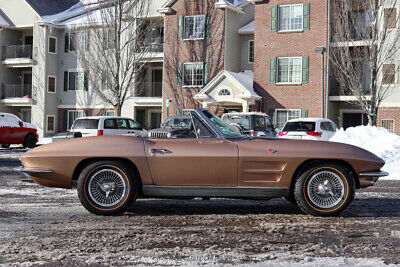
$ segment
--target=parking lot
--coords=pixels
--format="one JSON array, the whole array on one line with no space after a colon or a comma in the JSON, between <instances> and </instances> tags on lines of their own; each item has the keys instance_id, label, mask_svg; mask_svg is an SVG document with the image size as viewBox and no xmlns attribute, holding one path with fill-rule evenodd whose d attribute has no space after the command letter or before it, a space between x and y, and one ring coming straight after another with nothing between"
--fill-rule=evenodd
<instances>
[{"instance_id":1,"label":"parking lot","mask_svg":"<svg viewBox=\"0 0 400 267\"><path fill-rule=\"evenodd\" d=\"M283 199L264 201L256 201L221 199L201 200L157 200L153 199L139 200L125 215L114 217L100 217L90 214L81 206L75 190L68 190L45 188L32 183L22 175L12 170L20 165L19 158L24 149L0 150L0 265L19 264L41 264L50 265L63 264L96 265L100 264L115 265L130 264L141 265L246 264L271 265L275 266L291 264L332 265L372 265L400 263L400 181L380 181L372 188L358 191L355 200L348 210L339 218L319 218L303 215L297 207Z\"/></svg>"}]
</instances>

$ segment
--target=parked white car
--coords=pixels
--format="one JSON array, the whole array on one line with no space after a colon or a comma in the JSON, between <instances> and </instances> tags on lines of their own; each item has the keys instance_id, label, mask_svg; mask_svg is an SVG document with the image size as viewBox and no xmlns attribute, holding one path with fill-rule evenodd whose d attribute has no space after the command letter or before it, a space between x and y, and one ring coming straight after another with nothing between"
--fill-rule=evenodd
<instances>
[{"instance_id":1,"label":"parked white car","mask_svg":"<svg viewBox=\"0 0 400 267\"><path fill-rule=\"evenodd\" d=\"M115 135L134 134L143 136L147 135L147 131L138 123L135 120L128 118L112 116L95 116L91 117L84 117L76 119L73 124L71 128L71 132L80 132L82 135L82 137L94 136L109 135Z\"/></svg>"},{"instance_id":2,"label":"parked white car","mask_svg":"<svg viewBox=\"0 0 400 267\"><path fill-rule=\"evenodd\" d=\"M275 128L272 122L272 119L267 115L263 113L252 112L246 113L238 113L229 113L223 114L221 118L230 125L235 126L239 126L243 133L249 136L258 137L276 137L277 133Z\"/></svg>"},{"instance_id":3,"label":"parked white car","mask_svg":"<svg viewBox=\"0 0 400 267\"><path fill-rule=\"evenodd\" d=\"M316 140L321 141L329 141L333 136L338 129L338 128L334 122L328 119L316 118L306 118L300 119L289 120L285 125L279 135L280 138L295 139Z\"/></svg>"}]
</instances>

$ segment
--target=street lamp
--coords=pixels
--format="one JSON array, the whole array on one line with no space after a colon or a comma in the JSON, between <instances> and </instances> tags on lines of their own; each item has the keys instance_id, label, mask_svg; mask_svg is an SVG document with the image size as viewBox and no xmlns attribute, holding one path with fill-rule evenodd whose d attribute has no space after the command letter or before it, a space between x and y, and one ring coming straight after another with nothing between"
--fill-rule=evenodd
<instances>
[{"instance_id":1,"label":"street lamp","mask_svg":"<svg viewBox=\"0 0 400 267\"><path fill-rule=\"evenodd\" d=\"M325 103L326 93L325 92L325 57L326 47L324 46L319 46L315 48L315 52L317 52L321 53L322 57L322 117L326 119L327 115L325 112L325 104L327 105L327 103Z\"/></svg>"}]
</instances>

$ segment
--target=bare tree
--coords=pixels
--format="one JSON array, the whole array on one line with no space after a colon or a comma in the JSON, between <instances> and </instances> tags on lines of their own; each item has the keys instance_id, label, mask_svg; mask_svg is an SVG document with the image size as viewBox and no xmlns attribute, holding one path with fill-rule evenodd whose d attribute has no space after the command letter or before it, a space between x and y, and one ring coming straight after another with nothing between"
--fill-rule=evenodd
<instances>
[{"instance_id":1,"label":"bare tree","mask_svg":"<svg viewBox=\"0 0 400 267\"><path fill-rule=\"evenodd\" d=\"M396 29L399 26L398 21L397 10L398 0L345 0L341 1L331 1L332 10L331 19L331 31L332 42L336 44L331 50L330 57L333 69L333 75L339 84L341 89L341 93L348 95L354 95L357 100L350 103L358 105L368 116L369 125L376 125L379 108L383 100L387 99L390 95L395 85L395 74L397 73L399 64L394 64L397 61L399 49L398 40L400 32Z\"/></svg>"},{"instance_id":2,"label":"bare tree","mask_svg":"<svg viewBox=\"0 0 400 267\"><path fill-rule=\"evenodd\" d=\"M146 64L152 50L146 49L146 36L150 36L145 32L150 30L149 23L147 19L149 12L149 1L137 0L100 0L87 6L87 22L83 33L70 33L74 35L71 39L79 51L79 59L85 70L85 77L97 94L104 102L113 106L115 111L116 115L121 115L121 110L123 105L126 100L134 96L137 76L141 73Z\"/></svg>"},{"instance_id":3,"label":"bare tree","mask_svg":"<svg viewBox=\"0 0 400 267\"><path fill-rule=\"evenodd\" d=\"M182 64L188 62L204 62L205 66L203 70L203 87L213 77L223 70L224 63L222 59L224 51L224 34L220 25L224 23L222 15L217 12L224 12L215 7L215 1L211 0L205 1L184 1L185 14L205 14L204 30L204 34L201 39L197 38L195 41L187 40L182 41L185 37L184 21L182 21L181 32L170 34L165 37L166 46L170 48L168 51L165 51L165 63L164 61L165 74L164 81L171 91L172 100L176 109L190 109L200 107L200 103L193 97L201 90L201 87L195 86L184 86L185 73L183 68L179 69Z\"/></svg>"}]
</instances>

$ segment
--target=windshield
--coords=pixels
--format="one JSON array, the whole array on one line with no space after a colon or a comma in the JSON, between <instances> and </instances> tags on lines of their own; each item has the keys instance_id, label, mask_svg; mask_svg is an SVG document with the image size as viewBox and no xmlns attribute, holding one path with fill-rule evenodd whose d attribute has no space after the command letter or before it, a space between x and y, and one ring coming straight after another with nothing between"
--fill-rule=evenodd
<instances>
[{"instance_id":1,"label":"windshield","mask_svg":"<svg viewBox=\"0 0 400 267\"><path fill-rule=\"evenodd\" d=\"M72 127L73 131L75 129L98 129L99 120L97 119L79 119L75 121Z\"/></svg>"},{"instance_id":2,"label":"windshield","mask_svg":"<svg viewBox=\"0 0 400 267\"><path fill-rule=\"evenodd\" d=\"M301 122L287 122L287 123L282 131L285 132L289 132L293 131L298 132L314 132L315 130L315 122L303 122L299 121Z\"/></svg>"},{"instance_id":3,"label":"windshield","mask_svg":"<svg viewBox=\"0 0 400 267\"><path fill-rule=\"evenodd\" d=\"M239 125L243 130L248 131L250 130L250 116L244 115L226 115L228 116L224 117L224 121L225 121L229 124L235 123Z\"/></svg>"},{"instance_id":4,"label":"windshield","mask_svg":"<svg viewBox=\"0 0 400 267\"><path fill-rule=\"evenodd\" d=\"M176 118L172 117L170 118L166 118L168 119L164 122L163 126L168 127L187 127L189 126L191 122L191 118Z\"/></svg>"},{"instance_id":5,"label":"windshield","mask_svg":"<svg viewBox=\"0 0 400 267\"><path fill-rule=\"evenodd\" d=\"M203 113L208 117L215 127L219 129L225 137L230 138L242 138L247 136L241 134L232 127L227 123L221 119L216 116L212 114L208 111L207 110Z\"/></svg>"}]
</instances>

